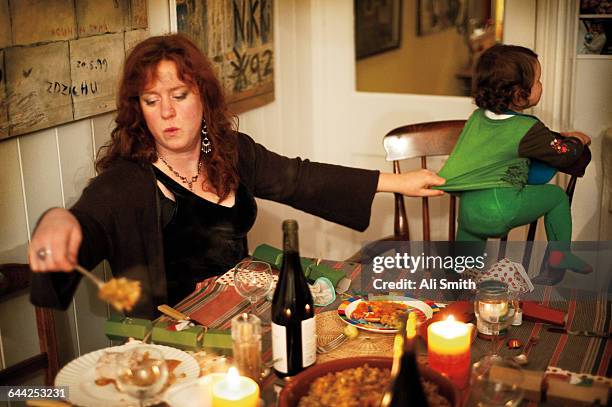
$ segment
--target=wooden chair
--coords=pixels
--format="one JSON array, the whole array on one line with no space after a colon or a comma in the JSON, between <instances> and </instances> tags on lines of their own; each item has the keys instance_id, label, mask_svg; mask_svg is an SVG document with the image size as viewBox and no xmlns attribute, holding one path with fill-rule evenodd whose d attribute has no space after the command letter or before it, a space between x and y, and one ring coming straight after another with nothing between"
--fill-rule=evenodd
<instances>
[{"instance_id":1,"label":"wooden chair","mask_svg":"<svg viewBox=\"0 0 612 407\"><path fill-rule=\"evenodd\" d=\"M52 385L59 368L58 353L54 317L51 309L35 307L36 320L40 349L40 353L6 368L0 371L0 385L12 385L23 384L25 380L31 377L36 373L45 370L45 385ZM0 264L0 302L24 293L30 284L31 272L27 264Z\"/></svg>"},{"instance_id":2,"label":"wooden chair","mask_svg":"<svg viewBox=\"0 0 612 407\"><path fill-rule=\"evenodd\" d=\"M392 130L384 136L383 143L386 153L386 161L393 161L393 173L400 173L400 160L415 158L420 158L421 168L427 169L427 157L449 155L454 147L466 120L450 120L415 124L399 127ZM395 193L394 224L394 233L391 240L410 240L408 221L403 195ZM431 241L429 203L429 197L422 197L423 241ZM448 241L455 241L456 196L450 195L449 212Z\"/></svg>"},{"instance_id":3,"label":"wooden chair","mask_svg":"<svg viewBox=\"0 0 612 407\"><path fill-rule=\"evenodd\" d=\"M384 136L383 143L386 153L386 161L393 161L393 173L401 173L400 160L420 158L421 168L427 169L427 157L450 155L465 124L466 120L447 120L406 125L393 129ZM369 258L374 254L371 249L379 242L390 241L405 241L410 240L409 224L403 194L394 193L394 228L393 235L385 237L371 243L350 257L347 261L359 261L362 257ZM448 241L454 241L456 232L456 196L451 194L449 203L448 226ZM431 241L429 197L422 197L423 241ZM572 175L566 190L571 203L576 183L577 177ZM534 241L537 225L537 220L530 224L527 237L528 241ZM502 258L505 253L506 236L501 237L502 243L499 254ZM526 250L525 259L530 255Z\"/></svg>"}]
</instances>

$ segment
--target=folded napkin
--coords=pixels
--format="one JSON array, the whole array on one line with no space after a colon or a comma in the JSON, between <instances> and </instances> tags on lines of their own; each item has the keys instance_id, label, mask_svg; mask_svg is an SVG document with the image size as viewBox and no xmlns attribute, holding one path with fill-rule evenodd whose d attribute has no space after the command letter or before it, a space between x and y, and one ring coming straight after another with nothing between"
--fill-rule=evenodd
<instances>
[{"instance_id":1,"label":"folded napkin","mask_svg":"<svg viewBox=\"0 0 612 407\"><path fill-rule=\"evenodd\" d=\"M476 269L469 269L464 272L464 275L469 278L477 284L483 281L490 280L497 280L507 283L511 291L524 293L533 291L534 287L525 269L521 263L513 262L507 258L503 258L485 271Z\"/></svg>"},{"instance_id":2,"label":"folded napkin","mask_svg":"<svg viewBox=\"0 0 612 407\"><path fill-rule=\"evenodd\" d=\"M309 288L311 292L315 306L326 306L332 303L336 298L334 287L331 281L324 277L319 277L311 286L309 283Z\"/></svg>"},{"instance_id":3,"label":"folded napkin","mask_svg":"<svg viewBox=\"0 0 612 407\"><path fill-rule=\"evenodd\" d=\"M348 287L346 276L345 271L334 269L326 265L320 263L320 261L302 257L301 262L302 268L307 279L313 284L318 278L323 277L329 280L335 288L337 292L344 292ZM281 268L283 255L282 250L278 249L266 244L262 244L257 247L253 253L253 257L257 260L264 261L279 269Z\"/></svg>"}]
</instances>

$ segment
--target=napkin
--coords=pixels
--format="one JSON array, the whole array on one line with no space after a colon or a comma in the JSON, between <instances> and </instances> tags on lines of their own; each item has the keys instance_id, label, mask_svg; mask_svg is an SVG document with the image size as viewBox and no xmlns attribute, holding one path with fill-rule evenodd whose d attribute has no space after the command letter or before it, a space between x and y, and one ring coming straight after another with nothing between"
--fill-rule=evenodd
<instances>
[{"instance_id":1,"label":"napkin","mask_svg":"<svg viewBox=\"0 0 612 407\"><path fill-rule=\"evenodd\" d=\"M196 350L202 348L205 328L201 326L191 326L181 330L177 330L177 325L181 322L171 321L169 322L165 321L163 322L159 322L153 327L152 336L152 342L169 346L175 347L186 350Z\"/></svg>"},{"instance_id":2,"label":"napkin","mask_svg":"<svg viewBox=\"0 0 612 407\"><path fill-rule=\"evenodd\" d=\"M504 258L491 266L488 270L484 271L475 269L469 269L464 272L465 275L477 284L486 280L497 280L507 283L511 291L524 293L533 291L534 287L525 269L521 263L511 261L507 258Z\"/></svg>"},{"instance_id":3,"label":"napkin","mask_svg":"<svg viewBox=\"0 0 612 407\"><path fill-rule=\"evenodd\" d=\"M324 277L319 277L311 286L309 283L309 287L313 300L315 306L326 306L332 303L336 298L334 287L330 280Z\"/></svg>"}]
</instances>

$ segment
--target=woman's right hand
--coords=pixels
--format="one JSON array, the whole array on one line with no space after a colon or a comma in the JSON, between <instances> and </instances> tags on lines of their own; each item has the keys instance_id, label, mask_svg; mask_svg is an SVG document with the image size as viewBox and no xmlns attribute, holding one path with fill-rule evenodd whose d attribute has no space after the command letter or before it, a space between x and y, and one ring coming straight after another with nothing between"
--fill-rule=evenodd
<instances>
[{"instance_id":1,"label":"woman's right hand","mask_svg":"<svg viewBox=\"0 0 612 407\"><path fill-rule=\"evenodd\" d=\"M77 258L82 239L82 233L80 224L74 215L66 209L60 208L53 208L43 215L37 226L30 242L28 254L29 262L31 270L35 272L64 271L72 271L77 263Z\"/></svg>"}]
</instances>

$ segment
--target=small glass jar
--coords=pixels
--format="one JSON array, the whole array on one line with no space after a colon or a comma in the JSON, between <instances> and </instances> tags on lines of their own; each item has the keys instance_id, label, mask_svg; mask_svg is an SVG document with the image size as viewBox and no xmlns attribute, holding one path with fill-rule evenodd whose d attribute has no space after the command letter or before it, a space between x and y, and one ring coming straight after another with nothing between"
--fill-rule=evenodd
<instances>
[{"instance_id":1,"label":"small glass jar","mask_svg":"<svg viewBox=\"0 0 612 407\"><path fill-rule=\"evenodd\" d=\"M234 317L231 322L231 330L233 345L233 354L234 362L241 375L249 377L259 383L261 376L261 351L262 347L261 334L261 321L256 315L243 313Z\"/></svg>"},{"instance_id":2,"label":"small glass jar","mask_svg":"<svg viewBox=\"0 0 612 407\"><path fill-rule=\"evenodd\" d=\"M507 283L495 280L486 280L479 284L474 305L475 312L477 319L477 331L480 338L488 340L493 340L496 336L503 337L507 332L507 328L514 316L514 310L509 291Z\"/></svg>"}]
</instances>

